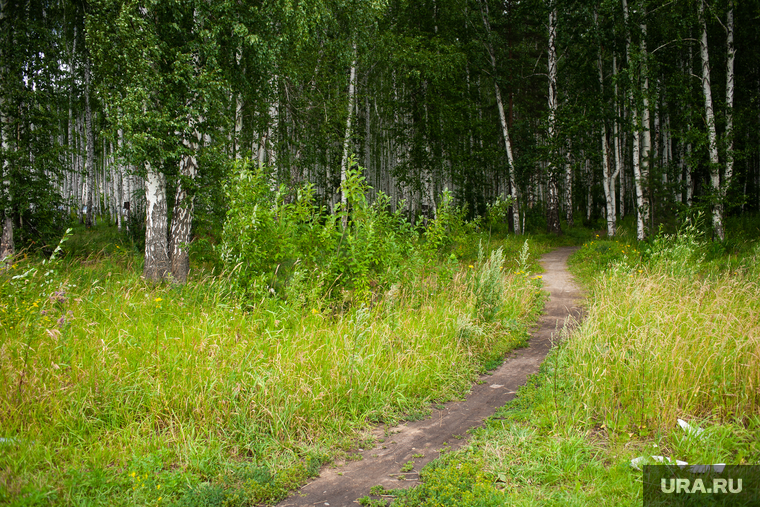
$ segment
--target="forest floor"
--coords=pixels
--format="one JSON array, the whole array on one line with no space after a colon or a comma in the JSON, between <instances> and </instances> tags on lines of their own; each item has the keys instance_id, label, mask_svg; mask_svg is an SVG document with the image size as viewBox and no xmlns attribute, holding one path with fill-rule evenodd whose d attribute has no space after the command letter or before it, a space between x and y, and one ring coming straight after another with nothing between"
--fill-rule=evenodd
<instances>
[{"instance_id":1,"label":"forest floor","mask_svg":"<svg viewBox=\"0 0 760 507\"><path fill-rule=\"evenodd\" d=\"M334 463L322 470L319 477L279 504L283 507L322 505L337 506L349 506L378 486L383 490L404 489L419 485L419 471L442 453L458 449L466 443L471 430L479 426L500 407L514 398L518 388L526 383L529 375L537 373L541 364L554 343L566 329L579 321L581 316L580 300L582 295L567 267L567 259L578 247L562 247L543 256L540 261L545 270L542 276L544 288L550 294L543 313L531 335L528 347L513 351L497 369L482 375L465 399L436 406L427 419L408 422L392 427L377 427L373 432L376 445L372 448L361 449L344 461Z\"/></svg>"}]
</instances>

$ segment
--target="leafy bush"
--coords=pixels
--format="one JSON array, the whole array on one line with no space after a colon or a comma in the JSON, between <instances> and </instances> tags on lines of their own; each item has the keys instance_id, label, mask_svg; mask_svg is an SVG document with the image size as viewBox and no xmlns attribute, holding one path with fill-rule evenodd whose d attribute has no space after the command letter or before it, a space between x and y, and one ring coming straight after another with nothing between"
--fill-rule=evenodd
<instances>
[{"instance_id":1,"label":"leafy bush","mask_svg":"<svg viewBox=\"0 0 760 507\"><path fill-rule=\"evenodd\" d=\"M440 252L453 243L458 242L462 242L468 230L467 223L465 222L466 210L455 206L453 202L453 195L449 190L445 190L442 194L441 201L437 209L436 216L430 223L428 229L424 232L425 246L427 251L433 253Z\"/></svg>"},{"instance_id":2,"label":"leafy bush","mask_svg":"<svg viewBox=\"0 0 760 507\"><path fill-rule=\"evenodd\" d=\"M226 188L229 205L222 241L218 251L240 294L255 298L272 295L288 298L301 305L338 293L338 289L351 289L357 301L368 302L372 295L372 286L387 286L400 276L401 261L410 254L416 241L416 235L400 209L391 213L389 198L381 193L373 204L368 203L366 196L370 189L362 175L363 169L351 161L342 189L346 198L346 206L338 206L335 214L327 214L325 208L316 206L313 186L307 185L298 190L291 201L284 186L277 190L271 188L266 173L249 160L237 163Z\"/></svg>"}]
</instances>

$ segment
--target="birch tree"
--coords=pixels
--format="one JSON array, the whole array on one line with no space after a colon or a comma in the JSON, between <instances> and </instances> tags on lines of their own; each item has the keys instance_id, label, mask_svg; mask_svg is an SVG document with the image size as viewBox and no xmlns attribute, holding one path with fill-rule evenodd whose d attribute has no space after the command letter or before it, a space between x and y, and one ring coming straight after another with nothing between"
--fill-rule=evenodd
<instances>
[{"instance_id":1,"label":"birch tree","mask_svg":"<svg viewBox=\"0 0 760 507\"><path fill-rule=\"evenodd\" d=\"M631 105L631 120L633 127L633 148L632 161L634 176L634 182L636 194L637 222L637 238L642 241L646 236L646 224L648 217L649 202L648 197L648 176L641 164L641 156L642 130L646 128L646 124L642 127L639 122L638 101L634 93L634 89L636 82L636 73L634 67L635 63L632 54L632 40L627 0L622 0L623 11L626 28L626 52L630 82L629 89L629 101Z\"/></svg>"},{"instance_id":2,"label":"birch tree","mask_svg":"<svg viewBox=\"0 0 760 507\"><path fill-rule=\"evenodd\" d=\"M352 132L352 116L353 118L356 99L356 76L357 54L357 45L355 39L352 43L352 56L349 79L347 115L346 120L345 133L343 139L343 147L340 170L341 189L346 183L348 163L350 155L350 147ZM348 215L345 213L347 205L347 197L345 191L341 191L341 207L344 212L342 219L342 226L344 230L347 226Z\"/></svg>"},{"instance_id":3,"label":"birch tree","mask_svg":"<svg viewBox=\"0 0 760 507\"><path fill-rule=\"evenodd\" d=\"M549 233L561 234L559 211L559 199L558 170L556 166L557 154L557 138L556 126L557 104L557 63L556 46L557 24L557 11L556 0L551 0L549 4L549 12L548 29L549 33L547 62L548 66L548 140L550 148L548 178L548 207L547 225Z\"/></svg>"},{"instance_id":4,"label":"birch tree","mask_svg":"<svg viewBox=\"0 0 760 507\"><path fill-rule=\"evenodd\" d=\"M712 215L712 223L715 234L721 241L725 239L723 224L723 210L722 193L720 181L720 163L718 149L718 144L712 96L709 53L704 0L698 0L698 9L699 21L701 29L700 48L702 67L701 80L704 99L705 117L707 126L710 178L715 198Z\"/></svg>"},{"instance_id":5,"label":"birch tree","mask_svg":"<svg viewBox=\"0 0 760 507\"><path fill-rule=\"evenodd\" d=\"M489 18L488 0L478 0L482 22L485 30L485 45L491 67L495 95L501 127L503 140L507 158L508 167L507 176L512 204L512 217L515 233L519 235L521 230L517 187L515 180L515 163L505 110L500 88L498 82L498 73L496 55L491 39L491 28Z\"/></svg>"}]
</instances>

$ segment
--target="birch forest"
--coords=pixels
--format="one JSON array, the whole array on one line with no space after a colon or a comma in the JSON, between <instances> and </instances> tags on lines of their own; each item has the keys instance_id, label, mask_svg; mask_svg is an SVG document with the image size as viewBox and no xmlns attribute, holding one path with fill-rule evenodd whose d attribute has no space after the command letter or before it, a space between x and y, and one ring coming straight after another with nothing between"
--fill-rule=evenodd
<instances>
[{"instance_id":1,"label":"birch forest","mask_svg":"<svg viewBox=\"0 0 760 507\"><path fill-rule=\"evenodd\" d=\"M599 225L612 237L620 220L633 216L639 240L657 231L659 225L697 209L709 217L714 238L724 240L724 217L757 211L760 195L760 64L757 2L684 0L665 3L629 0L594 3L562 0L280 1L161 2L5 0L2 4L0 39L3 234L0 257L8 257L18 248L51 244L72 218L94 227L101 220L145 236L146 277L186 279L188 267L186 247L194 240L197 222L223 224L227 202L221 190L235 162L246 158L264 172L272 189L284 185L294 198L297 189L309 183L328 214L347 202L341 188L350 162L362 168L371 203L381 191L393 210L402 205L409 222L434 217L446 189L470 217L483 216L494 202L507 201L509 232L548 230L557 234L574 224Z\"/></svg>"},{"instance_id":2,"label":"birch forest","mask_svg":"<svg viewBox=\"0 0 760 507\"><path fill-rule=\"evenodd\" d=\"M205 507L315 506L480 507L539 505L760 505L760 109L760 0L0 0L0 506ZM676 462L681 468L644 466Z\"/></svg>"}]
</instances>

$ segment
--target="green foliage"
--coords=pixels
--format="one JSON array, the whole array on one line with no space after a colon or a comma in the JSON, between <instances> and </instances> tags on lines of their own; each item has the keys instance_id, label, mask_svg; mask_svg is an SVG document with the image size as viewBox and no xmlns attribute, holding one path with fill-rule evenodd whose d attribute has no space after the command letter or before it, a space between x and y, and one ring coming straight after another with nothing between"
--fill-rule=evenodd
<instances>
[{"instance_id":1,"label":"green foliage","mask_svg":"<svg viewBox=\"0 0 760 507\"><path fill-rule=\"evenodd\" d=\"M477 317L486 322L492 321L503 305L505 287L502 275L504 260L503 251L501 247L491 252L490 257L485 261L484 256L482 241L479 245L477 268L474 272L471 281L472 290L475 296ZM520 258L523 265L527 259L527 253Z\"/></svg>"},{"instance_id":2,"label":"green foliage","mask_svg":"<svg viewBox=\"0 0 760 507\"><path fill-rule=\"evenodd\" d=\"M436 217L430 223L424 233L425 245L428 252L438 253L453 244L459 244L463 243L464 236L471 227L468 228L467 223L465 222L466 210L458 207L454 205L452 193L448 190L444 190L441 197L441 200L437 208Z\"/></svg>"},{"instance_id":3,"label":"green foliage","mask_svg":"<svg viewBox=\"0 0 760 507\"><path fill-rule=\"evenodd\" d=\"M346 198L346 208L339 206L336 213L328 215L324 209L316 207L313 187L308 185L289 195L283 186L277 191L272 191L266 173L247 160L237 164L226 188L229 205L222 243L219 248L220 256L241 292L258 298L268 293L298 300L302 305L333 296L342 288L352 289L357 300L367 303L371 300L374 286L387 286L400 278L402 261L411 253L417 237L400 209L391 214L389 198L380 192L374 203L368 204L366 197L369 189L362 175L362 169L351 162L342 189ZM314 290L303 290L307 285Z\"/></svg>"},{"instance_id":4,"label":"green foliage","mask_svg":"<svg viewBox=\"0 0 760 507\"><path fill-rule=\"evenodd\" d=\"M508 222L510 218L509 212L513 202L511 195L504 199L500 196L493 202L488 204L484 224L488 229L490 231L508 233Z\"/></svg>"}]
</instances>

